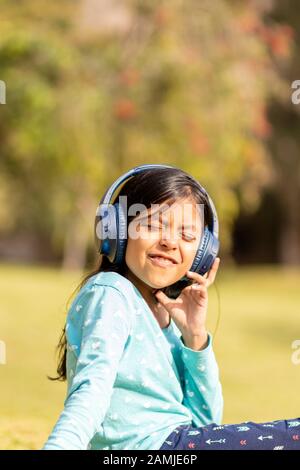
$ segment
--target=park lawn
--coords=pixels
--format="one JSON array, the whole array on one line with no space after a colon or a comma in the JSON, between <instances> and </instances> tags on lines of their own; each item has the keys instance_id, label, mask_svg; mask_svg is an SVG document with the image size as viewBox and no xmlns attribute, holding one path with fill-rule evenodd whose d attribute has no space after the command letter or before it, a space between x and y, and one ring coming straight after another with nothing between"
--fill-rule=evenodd
<instances>
[{"instance_id":1,"label":"park lawn","mask_svg":"<svg viewBox=\"0 0 300 470\"><path fill-rule=\"evenodd\" d=\"M225 404L223 423L230 423L246 421L263 421L300 416L300 366L292 363L292 342L300 337L300 270L266 266L261 267L233 268L221 266L216 283L220 298L220 321L214 340L214 347L220 369ZM6 365L0 365L1 388L0 393L0 449L41 449L63 408L66 388L66 383L48 381L47 376L55 374L55 347L65 320L68 299L80 280L82 272L63 272L58 269L35 266L30 267L8 264L0 264L0 339L6 343L7 359ZM218 317L218 297L216 287L210 287L208 322L209 331L214 332Z\"/></svg>"}]
</instances>

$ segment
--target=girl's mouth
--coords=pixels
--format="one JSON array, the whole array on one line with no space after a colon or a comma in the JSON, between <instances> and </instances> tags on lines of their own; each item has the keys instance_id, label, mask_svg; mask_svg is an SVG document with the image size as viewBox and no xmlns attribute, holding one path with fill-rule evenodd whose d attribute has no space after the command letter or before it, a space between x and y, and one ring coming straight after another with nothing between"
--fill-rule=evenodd
<instances>
[{"instance_id":1,"label":"girl's mouth","mask_svg":"<svg viewBox=\"0 0 300 470\"><path fill-rule=\"evenodd\" d=\"M162 257L156 256L148 256L148 257L152 263L153 264L156 266L162 267L164 268L177 265L175 263L168 259Z\"/></svg>"}]
</instances>

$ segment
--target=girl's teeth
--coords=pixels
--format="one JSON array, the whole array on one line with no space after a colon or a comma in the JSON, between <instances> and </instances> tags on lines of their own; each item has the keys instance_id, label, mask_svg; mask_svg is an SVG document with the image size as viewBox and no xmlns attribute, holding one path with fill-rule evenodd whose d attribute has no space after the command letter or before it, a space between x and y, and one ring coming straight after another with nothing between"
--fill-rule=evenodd
<instances>
[{"instance_id":1,"label":"girl's teeth","mask_svg":"<svg viewBox=\"0 0 300 470\"><path fill-rule=\"evenodd\" d=\"M158 259L161 263L162 262L166 264L172 264L172 261L161 257L156 256L152 258Z\"/></svg>"}]
</instances>

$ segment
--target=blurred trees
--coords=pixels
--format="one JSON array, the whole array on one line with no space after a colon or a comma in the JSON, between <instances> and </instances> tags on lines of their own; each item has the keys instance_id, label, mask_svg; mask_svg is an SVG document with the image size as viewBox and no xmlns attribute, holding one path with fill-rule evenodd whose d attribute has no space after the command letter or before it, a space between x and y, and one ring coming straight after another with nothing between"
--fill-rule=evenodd
<instances>
[{"instance_id":1,"label":"blurred trees","mask_svg":"<svg viewBox=\"0 0 300 470\"><path fill-rule=\"evenodd\" d=\"M300 265L300 212L299 208L300 194L300 106L293 104L291 100L281 100L275 96L269 107L268 114L273 130L269 144L269 148L276 174L276 178L274 186L274 191L281 212L279 252L279 261L286 264ZM293 81L300 78L300 58L299 54L300 30L299 26L300 22L299 2L292 0L283 2L277 2L270 15L272 20L277 22L280 33L278 41L278 48L285 53L275 55L276 65L281 77L289 84L290 98L293 91L291 87ZM290 61L283 60L286 56L286 36L293 36L293 45Z\"/></svg>"},{"instance_id":2,"label":"blurred trees","mask_svg":"<svg viewBox=\"0 0 300 470\"><path fill-rule=\"evenodd\" d=\"M299 133L300 123L300 106L293 104L291 97L293 92L292 83L300 77L299 43L300 21L299 5L296 0L272 1L272 8L265 12L264 19L264 28L262 38L268 48L273 67L285 85L283 93L273 93L266 106L266 116L270 131L266 143L270 158L274 177L272 185L264 190L259 210L249 215L243 208L235 225L235 244L234 251L235 257L245 262L261 260L265 262L278 262L291 265L300 265L300 213L298 205L300 198L300 137Z\"/></svg>"},{"instance_id":3,"label":"blurred trees","mask_svg":"<svg viewBox=\"0 0 300 470\"><path fill-rule=\"evenodd\" d=\"M272 99L285 100L289 86L272 59L274 55L288 61L293 38L291 30L278 25L276 21L264 22L269 8L269 1L251 2L176 0L170 2L159 0L130 0L116 1L92 0L49 2L42 0L2 1L0 49L1 79L7 84L7 104L0 107L0 171L0 209L1 235L7 239L17 234L33 234L64 267L84 267L89 246L93 251L93 220L99 200L108 185L123 172L134 166L145 163L164 163L178 166L191 173L206 187L216 202L222 228L221 241L224 255L230 253L232 227L241 207L250 212L257 209L263 188L274 183L276 176L265 142L272 130L267 119L267 104Z\"/></svg>"}]
</instances>

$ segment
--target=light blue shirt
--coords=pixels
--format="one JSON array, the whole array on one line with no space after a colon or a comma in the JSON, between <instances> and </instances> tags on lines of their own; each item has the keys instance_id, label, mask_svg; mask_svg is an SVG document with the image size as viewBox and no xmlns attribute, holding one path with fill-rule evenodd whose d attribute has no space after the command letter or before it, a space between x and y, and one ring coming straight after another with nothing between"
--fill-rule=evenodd
<instances>
[{"instance_id":1,"label":"light blue shirt","mask_svg":"<svg viewBox=\"0 0 300 470\"><path fill-rule=\"evenodd\" d=\"M139 450L158 450L168 436L177 426L191 424L199 427L212 422L221 424L223 410L223 400L218 368L212 346L212 338L210 334L208 345L204 350L196 351L184 346L180 331L173 320L167 328L162 329L144 298L131 281L116 272L100 272L90 278L77 294L68 312L66 324L67 348L67 392L63 410L43 449Z\"/></svg>"}]
</instances>

